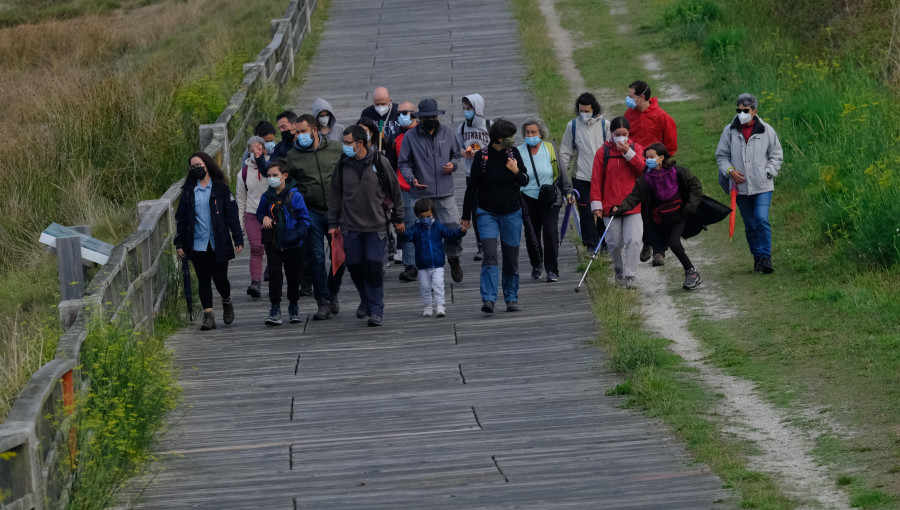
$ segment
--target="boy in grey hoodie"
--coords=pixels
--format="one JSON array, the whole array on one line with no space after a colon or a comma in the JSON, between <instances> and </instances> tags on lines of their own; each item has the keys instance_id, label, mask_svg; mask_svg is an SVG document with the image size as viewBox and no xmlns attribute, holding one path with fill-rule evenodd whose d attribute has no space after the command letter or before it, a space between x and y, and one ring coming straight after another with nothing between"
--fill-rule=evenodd
<instances>
[{"instance_id":1,"label":"boy in grey hoodie","mask_svg":"<svg viewBox=\"0 0 900 510\"><path fill-rule=\"evenodd\" d=\"M488 131L491 123L484 116L484 98L479 94L470 94L462 97L462 103L465 119L459 126L456 132L457 138L466 167L466 181L468 185L473 159L478 150L488 146L490 142ZM478 228L473 216L472 225L475 233L477 248L474 260L483 260L483 252Z\"/></svg>"},{"instance_id":2,"label":"boy in grey hoodie","mask_svg":"<svg viewBox=\"0 0 900 510\"><path fill-rule=\"evenodd\" d=\"M337 123L331 104L326 100L322 98L317 98L314 102L312 107L313 115L317 119L318 125L318 130L319 134L324 135L330 140L336 140L340 138L345 128L343 124Z\"/></svg>"}]
</instances>

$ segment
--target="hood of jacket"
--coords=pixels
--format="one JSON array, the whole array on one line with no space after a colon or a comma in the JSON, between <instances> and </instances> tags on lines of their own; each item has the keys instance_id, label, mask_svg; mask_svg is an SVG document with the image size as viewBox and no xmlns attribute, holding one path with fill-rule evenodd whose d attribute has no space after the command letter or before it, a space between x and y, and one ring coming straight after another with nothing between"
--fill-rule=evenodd
<instances>
[{"instance_id":1,"label":"hood of jacket","mask_svg":"<svg viewBox=\"0 0 900 510\"><path fill-rule=\"evenodd\" d=\"M465 122L467 126L474 128L486 129L486 120L484 117L484 98L478 93L463 96L463 99L468 100L473 107L475 113L475 117L470 124L467 119Z\"/></svg>"},{"instance_id":2,"label":"hood of jacket","mask_svg":"<svg viewBox=\"0 0 900 510\"><path fill-rule=\"evenodd\" d=\"M334 111L331 104L326 100L322 98L317 98L314 102L312 109L314 118L315 117L318 119L319 114L324 111L329 112L330 116L328 127L332 129L337 122L336 120Z\"/></svg>"}]
</instances>

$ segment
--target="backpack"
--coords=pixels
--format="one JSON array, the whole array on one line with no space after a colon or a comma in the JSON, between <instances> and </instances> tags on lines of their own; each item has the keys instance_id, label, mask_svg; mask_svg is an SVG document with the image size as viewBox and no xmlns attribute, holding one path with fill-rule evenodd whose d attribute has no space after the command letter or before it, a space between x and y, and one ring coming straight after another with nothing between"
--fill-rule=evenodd
<instances>
[{"instance_id":1,"label":"backpack","mask_svg":"<svg viewBox=\"0 0 900 510\"><path fill-rule=\"evenodd\" d=\"M576 123L577 117L571 121L571 127L572 145L573 151L577 150L576 141L575 134L576 136ZM607 139L606 138L606 120L601 117L601 130L603 138L603 143L605 143Z\"/></svg>"}]
</instances>

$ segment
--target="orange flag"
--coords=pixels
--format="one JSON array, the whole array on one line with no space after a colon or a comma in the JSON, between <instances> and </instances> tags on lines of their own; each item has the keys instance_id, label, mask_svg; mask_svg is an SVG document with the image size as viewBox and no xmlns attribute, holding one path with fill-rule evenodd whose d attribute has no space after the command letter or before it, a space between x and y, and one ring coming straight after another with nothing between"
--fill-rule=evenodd
<instances>
[{"instance_id":1,"label":"orange flag","mask_svg":"<svg viewBox=\"0 0 900 510\"><path fill-rule=\"evenodd\" d=\"M732 239L734 234L736 217L736 200L738 193L736 184L732 183L730 194L731 199L730 206L732 210L730 214L729 221L729 238Z\"/></svg>"},{"instance_id":2,"label":"orange flag","mask_svg":"<svg viewBox=\"0 0 900 510\"><path fill-rule=\"evenodd\" d=\"M340 267L345 263L345 254L343 246L343 239L341 231L339 231L332 235L331 244L332 274L335 275Z\"/></svg>"}]
</instances>

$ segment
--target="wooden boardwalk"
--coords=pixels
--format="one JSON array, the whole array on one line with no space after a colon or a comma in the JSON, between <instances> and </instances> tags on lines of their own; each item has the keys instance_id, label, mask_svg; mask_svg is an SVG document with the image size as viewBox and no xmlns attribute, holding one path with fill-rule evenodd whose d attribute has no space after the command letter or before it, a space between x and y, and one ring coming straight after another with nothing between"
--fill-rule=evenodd
<instances>
[{"instance_id":1,"label":"wooden boardwalk","mask_svg":"<svg viewBox=\"0 0 900 510\"><path fill-rule=\"evenodd\" d=\"M173 337L185 397L162 444L155 476L143 494L141 508L281 509L564 508L607 508L701 509L722 507L728 496L718 478L694 463L661 425L621 408L622 399L603 395L616 381L600 350L584 345L597 334L588 295L571 291L579 276L573 245L566 243L561 252L561 281L557 285L531 280L523 241L521 253L521 312L486 315L479 312L478 263L472 262L474 235L465 237L465 281L451 286L447 271L448 317L422 318L418 284L398 282L399 264L387 268L385 327L368 328L353 316L358 299L348 276L344 281L341 313L331 320L266 329L267 299L252 302L243 292L249 282L246 255L232 264L237 320L209 335L190 329ZM395 100L436 97L454 126L461 120L459 97L473 91L485 95L488 114L519 121L536 108L523 87L524 78L515 30L506 1L371 1L334 0L328 27L306 83L298 95L296 110L305 112L317 96L333 103L340 122L353 123L376 85L388 85ZM301 311L314 312L313 298L302 298ZM465 186L461 171L457 183L459 201Z\"/></svg>"}]
</instances>

